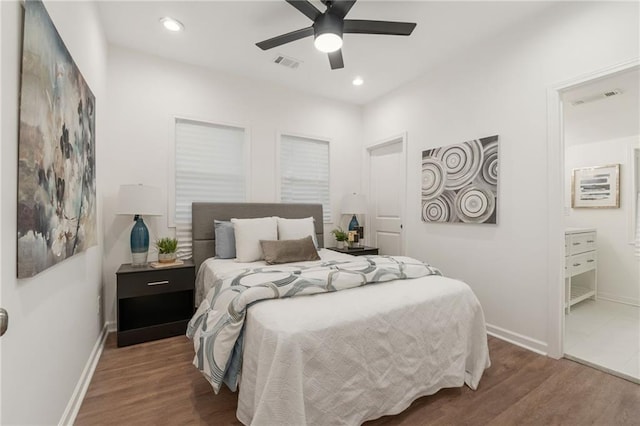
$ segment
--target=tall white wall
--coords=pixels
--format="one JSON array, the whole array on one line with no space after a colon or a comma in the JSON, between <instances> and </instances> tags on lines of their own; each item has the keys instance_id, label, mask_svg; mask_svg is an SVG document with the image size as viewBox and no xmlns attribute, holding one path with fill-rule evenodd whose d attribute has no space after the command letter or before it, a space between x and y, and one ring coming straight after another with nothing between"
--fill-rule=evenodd
<instances>
[{"instance_id":1,"label":"tall white wall","mask_svg":"<svg viewBox=\"0 0 640 426\"><path fill-rule=\"evenodd\" d=\"M431 70L417 80L367 105L364 112L364 143L368 144L408 131L407 216L405 221L408 255L425 260L441 268L445 275L463 279L472 287L482 304L490 330L546 352L548 303L547 230L547 90L557 84L580 75L639 57L638 3L595 3L567 2L558 4L537 17L512 28L508 36L486 42L467 54ZM429 224L420 221L421 150L451 144L495 134L500 135L500 171L497 225Z\"/></svg>"},{"instance_id":2,"label":"tall white wall","mask_svg":"<svg viewBox=\"0 0 640 426\"><path fill-rule=\"evenodd\" d=\"M633 192L634 184L632 147L640 146L640 136L630 137L585 144L568 146L565 155L565 185L566 205L569 215L564 219L567 227L585 227L597 229L598 252L598 267L597 271L598 289L598 296L617 301L640 305L640 260L634 255L633 236L633 226L629 219L637 198ZM573 168L603 165L620 163L620 208L612 209L571 209L571 172Z\"/></svg>"},{"instance_id":3,"label":"tall white wall","mask_svg":"<svg viewBox=\"0 0 640 426\"><path fill-rule=\"evenodd\" d=\"M100 187L105 173L101 159L106 141L104 119L106 111L106 43L95 3L45 2L51 18L70 52L96 97L96 124L99 244L29 279L16 280L17 190L18 113L22 40L22 7L18 1L1 1L1 51L1 166L1 218L0 239L2 247L1 266L1 302L10 313L10 326L6 335L2 337L1 381L2 393L2 424L56 424L60 419L102 328L97 298L101 291L102 240Z\"/></svg>"},{"instance_id":4,"label":"tall white wall","mask_svg":"<svg viewBox=\"0 0 640 426\"><path fill-rule=\"evenodd\" d=\"M105 299L107 320L115 320L115 273L120 264L130 262L129 237L132 217L115 216L115 202L119 184L142 183L160 187L166 202L169 179L167 172L170 159L169 151L174 117L178 116L225 124L237 124L249 128L251 141L251 160L250 202L276 202L276 132L288 132L331 140L330 152L331 201L334 221L339 221L340 198L347 193L360 190L362 119L360 107L303 94L280 87L151 56L110 45L108 61L109 104L108 119L108 146L104 156L104 168L110 177L103 184L105 237L104 262ZM172 235L173 229L168 228L167 215L157 218L149 218L151 238L158 235ZM327 235L334 224L325 224Z\"/></svg>"}]
</instances>

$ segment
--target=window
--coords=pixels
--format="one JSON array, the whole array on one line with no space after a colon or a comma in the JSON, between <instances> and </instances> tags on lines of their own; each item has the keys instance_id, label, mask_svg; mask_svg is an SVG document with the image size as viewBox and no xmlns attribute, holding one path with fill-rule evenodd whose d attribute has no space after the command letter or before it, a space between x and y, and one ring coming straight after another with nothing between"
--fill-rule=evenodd
<instances>
[{"instance_id":1,"label":"window","mask_svg":"<svg viewBox=\"0 0 640 426\"><path fill-rule=\"evenodd\" d=\"M175 206L174 217L178 242L178 255L183 258L191 256L191 205L193 201L210 202L246 202L247 166L245 151L245 129L237 127L219 125L176 118L175 127Z\"/></svg>"},{"instance_id":2,"label":"window","mask_svg":"<svg viewBox=\"0 0 640 426\"><path fill-rule=\"evenodd\" d=\"M329 142L307 138L287 135L281 135L280 142L280 198L281 202L302 203L319 203L323 205L323 219L325 223L331 222L331 216L329 174Z\"/></svg>"}]
</instances>

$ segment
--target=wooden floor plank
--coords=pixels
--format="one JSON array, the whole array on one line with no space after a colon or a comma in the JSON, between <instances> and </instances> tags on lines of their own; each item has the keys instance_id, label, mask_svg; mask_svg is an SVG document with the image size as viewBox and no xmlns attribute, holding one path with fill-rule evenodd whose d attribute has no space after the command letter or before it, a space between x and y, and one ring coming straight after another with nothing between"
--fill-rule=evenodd
<instances>
[{"instance_id":1,"label":"wooden floor plank","mask_svg":"<svg viewBox=\"0 0 640 426\"><path fill-rule=\"evenodd\" d=\"M637 425L640 418L640 386L568 360L553 360L494 338L488 338L492 365L485 373L477 391L472 391L467 387L444 389L433 395L421 397L402 413L367 422L367 426L428 425ZM115 335L110 335L76 420L77 425L133 424L138 425L240 425L235 416L238 395L224 387L216 396L209 384L192 365L193 349L191 342L182 336L121 348L116 347Z\"/></svg>"}]
</instances>

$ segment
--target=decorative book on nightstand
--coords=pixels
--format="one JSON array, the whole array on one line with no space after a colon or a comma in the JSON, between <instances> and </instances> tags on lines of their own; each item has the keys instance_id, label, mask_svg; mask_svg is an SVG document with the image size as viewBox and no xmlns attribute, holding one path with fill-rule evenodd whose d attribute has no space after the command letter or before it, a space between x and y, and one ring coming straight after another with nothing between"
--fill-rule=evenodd
<instances>
[{"instance_id":1,"label":"decorative book on nightstand","mask_svg":"<svg viewBox=\"0 0 640 426\"><path fill-rule=\"evenodd\" d=\"M356 256L371 255L377 255L379 250L378 248L364 246L362 247L342 248L332 247L328 247L327 249L338 252L352 255Z\"/></svg>"},{"instance_id":2,"label":"decorative book on nightstand","mask_svg":"<svg viewBox=\"0 0 640 426\"><path fill-rule=\"evenodd\" d=\"M130 264L122 264L117 272L117 343L118 347L184 334L188 323L194 312L195 280L194 263L189 260L180 265L159 269L155 269L149 266L135 267Z\"/></svg>"}]
</instances>

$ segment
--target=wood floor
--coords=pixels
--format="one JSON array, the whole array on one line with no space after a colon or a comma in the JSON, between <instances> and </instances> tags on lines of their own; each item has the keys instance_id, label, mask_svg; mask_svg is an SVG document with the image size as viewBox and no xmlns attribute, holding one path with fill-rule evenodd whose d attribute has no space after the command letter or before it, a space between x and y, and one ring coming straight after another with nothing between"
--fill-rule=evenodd
<instances>
[{"instance_id":1,"label":"wood floor","mask_svg":"<svg viewBox=\"0 0 640 426\"><path fill-rule=\"evenodd\" d=\"M640 386L568 360L555 360L541 356L494 338L489 338L492 367L486 370L477 391L472 391L467 387L442 390L434 395L418 399L409 408L399 415L380 418L366 425L567 425L640 425ZM76 421L76 425L116 424L121 425L186 425L197 424L220 425L240 425L235 416L237 396L225 388L216 396L209 385L192 364L193 348L190 341L183 336L117 349L113 333L109 338Z\"/></svg>"}]
</instances>

